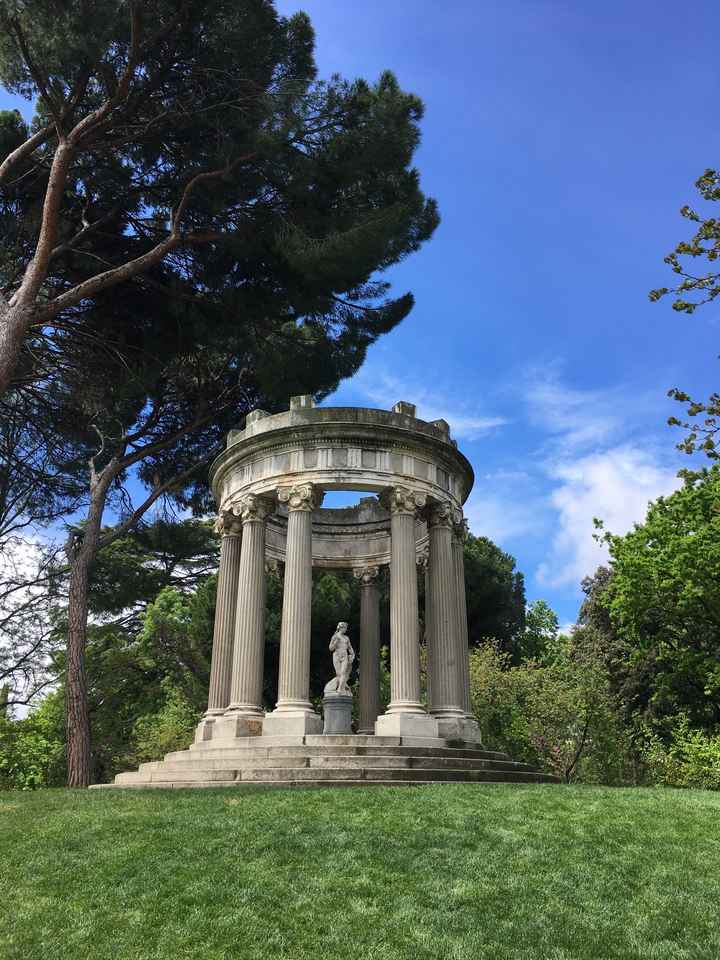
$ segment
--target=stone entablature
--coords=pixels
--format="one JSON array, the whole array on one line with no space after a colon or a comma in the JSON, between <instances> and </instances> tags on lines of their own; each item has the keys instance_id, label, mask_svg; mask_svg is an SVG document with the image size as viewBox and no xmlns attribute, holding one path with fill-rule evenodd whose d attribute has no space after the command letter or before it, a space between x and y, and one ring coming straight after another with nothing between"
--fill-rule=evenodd
<instances>
[{"instance_id":1,"label":"stone entablature","mask_svg":"<svg viewBox=\"0 0 720 960\"><path fill-rule=\"evenodd\" d=\"M211 469L212 488L217 500L223 506L245 493L261 494L274 491L278 485L311 483L322 489L345 489L378 492L397 485L405 485L436 499L451 498L459 507L465 501L473 483L473 469L451 440L447 427L425 422L407 414L360 408L313 408L305 406L282 413L252 420L245 430L231 432L226 450L216 459Z\"/></svg>"}]
</instances>

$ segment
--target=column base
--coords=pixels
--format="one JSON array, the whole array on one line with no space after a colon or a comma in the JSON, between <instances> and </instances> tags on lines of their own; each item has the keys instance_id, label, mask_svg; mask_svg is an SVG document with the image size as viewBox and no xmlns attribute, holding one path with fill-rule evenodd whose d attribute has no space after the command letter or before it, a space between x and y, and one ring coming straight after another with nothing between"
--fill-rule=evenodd
<instances>
[{"instance_id":1,"label":"column base","mask_svg":"<svg viewBox=\"0 0 720 960\"><path fill-rule=\"evenodd\" d=\"M262 723L262 736L292 736L317 735L323 733L323 721L321 717L309 708L308 710L296 710L280 711L276 710L266 715Z\"/></svg>"},{"instance_id":2,"label":"column base","mask_svg":"<svg viewBox=\"0 0 720 960\"><path fill-rule=\"evenodd\" d=\"M385 713L375 721L375 736L434 738L441 736L438 732L438 721L425 713Z\"/></svg>"},{"instance_id":3,"label":"column base","mask_svg":"<svg viewBox=\"0 0 720 960\"><path fill-rule=\"evenodd\" d=\"M472 717L463 716L461 717L451 717L437 718L438 732L438 736L444 739L453 740L460 740L474 743L481 744L482 740L479 723Z\"/></svg>"},{"instance_id":4,"label":"column base","mask_svg":"<svg viewBox=\"0 0 720 960\"><path fill-rule=\"evenodd\" d=\"M216 723L218 719L222 719L222 713L215 715L205 715L200 721L196 729L194 743L201 743L213 739L214 732Z\"/></svg>"},{"instance_id":5,"label":"column base","mask_svg":"<svg viewBox=\"0 0 720 960\"><path fill-rule=\"evenodd\" d=\"M205 717L199 725L195 743L210 740L230 740L240 737L253 737L262 735L263 727L263 717L262 713L255 715L246 715L230 713L209 720ZM200 736L200 730L206 722L209 729Z\"/></svg>"}]
</instances>

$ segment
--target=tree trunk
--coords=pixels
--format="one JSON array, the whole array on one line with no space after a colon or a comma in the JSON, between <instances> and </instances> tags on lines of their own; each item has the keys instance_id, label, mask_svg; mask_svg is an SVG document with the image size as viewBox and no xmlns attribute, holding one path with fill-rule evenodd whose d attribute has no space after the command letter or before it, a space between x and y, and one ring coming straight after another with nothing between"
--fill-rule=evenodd
<instances>
[{"instance_id":1,"label":"tree trunk","mask_svg":"<svg viewBox=\"0 0 720 960\"><path fill-rule=\"evenodd\" d=\"M88 787L91 781L91 742L85 660L89 595L89 576L98 554L98 544L108 488L115 472L109 464L91 483L91 496L86 523L79 544L75 537L70 540L66 549L70 565L66 677L67 787Z\"/></svg>"},{"instance_id":2,"label":"tree trunk","mask_svg":"<svg viewBox=\"0 0 720 960\"><path fill-rule=\"evenodd\" d=\"M25 338L30 325L31 313L27 308L9 305L0 299L0 397L7 391L15 374Z\"/></svg>"}]
</instances>

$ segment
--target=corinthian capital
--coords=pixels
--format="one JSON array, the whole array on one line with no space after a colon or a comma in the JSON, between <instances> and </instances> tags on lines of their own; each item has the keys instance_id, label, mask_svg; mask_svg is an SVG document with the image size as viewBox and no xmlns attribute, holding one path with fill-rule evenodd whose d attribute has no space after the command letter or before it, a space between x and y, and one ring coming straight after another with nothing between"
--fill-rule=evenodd
<instances>
[{"instance_id":1,"label":"corinthian capital","mask_svg":"<svg viewBox=\"0 0 720 960\"><path fill-rule=\"evenodd\" d=\"M425 494L417 490L402 486L396 486L389 489L383 496L383 503L391 514L408 514L417 515L421 509L425 506L427 499Z\"/></svg>"},{"instance_id":2,"label":"corinthian capital","mask_svg":"<svg viewBox=\"0 0 720 960\"><path fill-rule=\"evenodd\" d=\"M355 579L359 580L362 586L369 586L374 584L377 582L379 574L379 567L375 565L369 565L369 566L354 568L353 571L353 575Z\"/></svg>"},{"instance_id":3,"label":"corinthian capital","mask_svg":"<svg viewBox=\"0 0 720 960\"><path fill-rule=\"evenodd\" d=\"M321 505L323 497L323 491L319 489L310 483L303 483L288 487L279 487L277 493L280 503L286 504L289 511L306 511L310 512L316 509Z\"/></svg>"},{"instance_id":4,"label":"corinthian capital","mask_svg":"<svg viewBox=\"0 0 720 960\"><path fill-rule=\"evenodd\" d=\"M458 512L451 502L447 500L441 501L434 501L429 504L427 512L427 519L429 526L434 527L442 526L443 527L452 528L456 521Z\"/></svg>"},{"instance_id":5,"label":"corinthian capital","mask_svg":"<svg viewBox=\"0 0 720 960\"><path fill-rule=\"evenodd\" d=\"M454 523L454 534L456 538L460 543L464 543L467 539L469 531L468 521L464 518L461 510L456 510L456 517Z\"/></svg>"},{"instance_id":6,"label":"corinthian capital","mask_svg":"<svg viewBox=\"0 0 720 960\"><path fill-rule=\"evenodd\" d=\"M239 536L242 531L242 523L237 508L231 507L220 512L214 524L214 531L224 537L235 536Z\"/></svg>"},{"instance_id":7,"label":"corinthian capital","mask_svg":"<svg viewBox=\"0 0 720 960\"><path fill-rule=\"evenodd\" d=\"M264 498L251 494L247 494L238 501L237 508L243 523L258 522L264 521L271 511L271 504Z\"/></svg>"}]
</instances>

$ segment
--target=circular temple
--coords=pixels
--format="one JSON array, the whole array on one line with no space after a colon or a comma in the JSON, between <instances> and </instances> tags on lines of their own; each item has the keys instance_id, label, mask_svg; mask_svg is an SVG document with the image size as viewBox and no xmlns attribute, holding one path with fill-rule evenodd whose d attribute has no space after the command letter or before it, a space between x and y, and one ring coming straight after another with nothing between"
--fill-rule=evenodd
<instances>
[{"instance_id":1,"label":"circular temple","mask_svg":"<svg viewBox=\"0 0 720 960\"><path fill-rule=\"evenodd\" d=\"M211 484L222 515L239 516L248 497L259 498L271 507L267 522L266 553L268 560L284 560L286 551L288 507L281 494L294 487L310 485L314 492L312 516L313 566L357 568L391 562L389 494L394 488L407 489L430 502L449 503L459 509L466 500L474 479L471 465L450 437L448 425L443 419L427 423L415 417L415 406L401 401L390 411L362 408L315 408L310 397L293 398L289 410L272 416L258 409L248 416L245 430L230 432L226 449L215 461L211 469ZM325 490L358 490L378 495L363 498L355 508L322 509L320 503ZM416 553L420 556L426 551L428 538L426 519L418 517L415 526Z\"/></svg>"}]
</instances>

